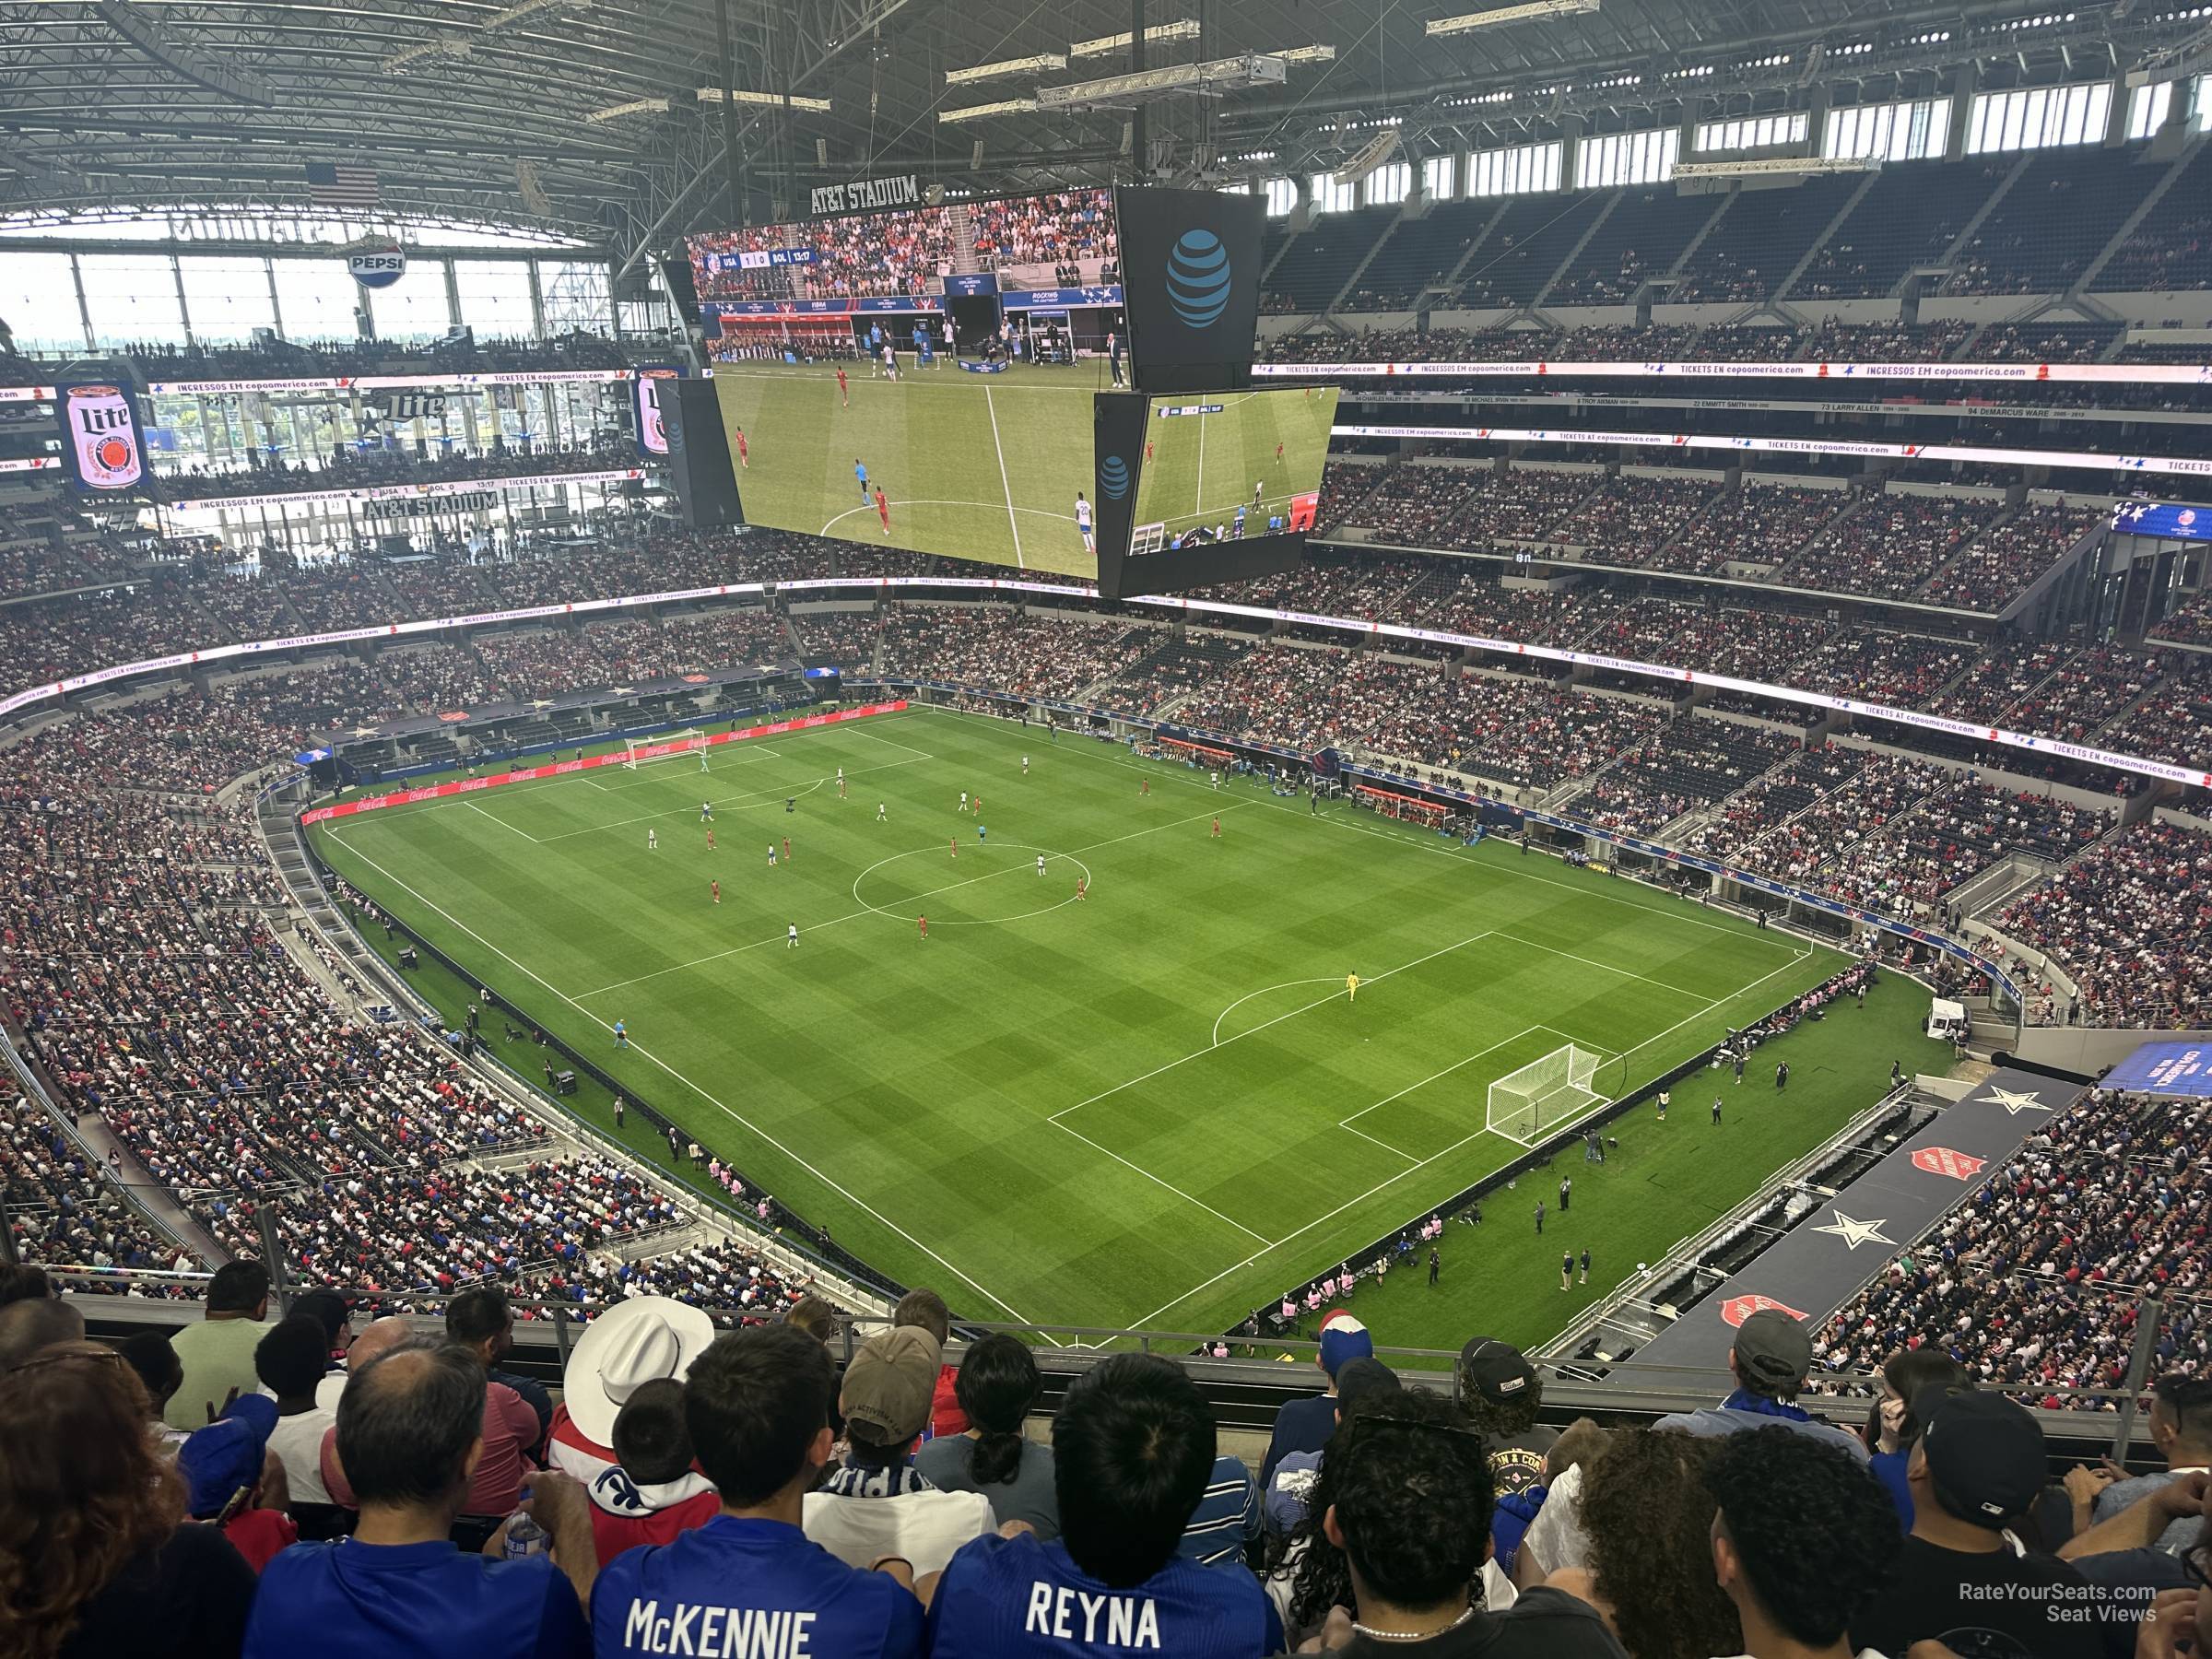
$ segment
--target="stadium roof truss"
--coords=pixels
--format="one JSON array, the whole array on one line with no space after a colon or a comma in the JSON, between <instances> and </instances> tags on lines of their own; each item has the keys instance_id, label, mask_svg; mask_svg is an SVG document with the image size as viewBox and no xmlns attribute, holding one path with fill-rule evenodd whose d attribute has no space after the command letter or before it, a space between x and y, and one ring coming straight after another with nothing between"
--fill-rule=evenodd
<instances>
[{"instance_id":1,"label":"stadium roof truss","mask_svg":"<svg viewBox=\"0 0 2212 1659\"><path fill-rule=\"evenodd\" d=\"M1429 37L1426 23L1466 9L1463 0L1150 0L1147 65L1196 63L1245 53L1292 52L1288 83L1152 105L1139 152L1127 112L1023 110L1037 88L1130 68L1126 44L1053 68L1073 44L1128 33L1133 11L1123 0L0 0L0 213L222 204L292 213L308 204L307 162L375 170L384 208L533 229L625 255L736 215L728 156L756 215L798 201L821 180L912 171L977 193L1129 179L1139 164L1181 179L1326 171L1359 150L1381 113L1402 121L1408 156L1551 135L1571 120L1596 132L1783 108L1818 94L1843 101L1949 90L1966 75L1992 87L2104 77L2184 47L2200 23L2123 0L2061 15L1949 0L1602 0L1598 9ZM1012 61L1038 66L992 78L988 91L946 83L947 73ZM1011 102L1007 113L941 126L937 114L987 99ZM816 100L806 107L720 101L712 88Z\"/></svg>"}]
</instances>

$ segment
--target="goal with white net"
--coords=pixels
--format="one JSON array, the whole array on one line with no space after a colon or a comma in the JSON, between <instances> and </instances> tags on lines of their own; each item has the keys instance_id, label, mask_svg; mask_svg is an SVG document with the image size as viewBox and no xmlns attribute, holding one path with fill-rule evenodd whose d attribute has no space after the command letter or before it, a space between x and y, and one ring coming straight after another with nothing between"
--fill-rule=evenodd
<instances>
[{"instance_id":1,"label":"goal with white net","mask_svg":"<svg viewBox=\"0 0 2212 1659\"><path fill-rule=\"evenodd\" d=\"M628 740L622 766L626 770L635 770L643 765L697 756L701 770L705 770L706 757L709 747L707 734L697 730L688 730L649 743L640 743L634 738Z\"/></svg>"},{"instance_id":2,"label":"goal with white net","mask_svg":"<svg viewBox=\"0 0 2212 1659\"><path fill-rule=\"evenodd\" d=\"M1530 1144L1557 1126L1583 1113L1601 1099L1591 1087L1604 1056L1569 1043L1489 1084L1486 1126L1518 1141Z\"/></svg>"}]
</instances>

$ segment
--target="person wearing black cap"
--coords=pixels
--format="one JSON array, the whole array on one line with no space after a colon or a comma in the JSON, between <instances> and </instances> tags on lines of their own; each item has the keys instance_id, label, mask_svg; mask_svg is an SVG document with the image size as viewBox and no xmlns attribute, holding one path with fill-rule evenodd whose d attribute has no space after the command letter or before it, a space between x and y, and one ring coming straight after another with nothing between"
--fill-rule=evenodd
<instances>
[{"instance_id":1,"label":"person wearing black cap","mask_svg":"<svg viewBox=\"0 0 2212 1659\"><path fill-rule=\"evenodd\" d=\"M1738 1386L1718 1406L1661 1418L1653 1427L1701 1435L1727 1434L1778 1422L1849 1451L1861 1464L1867 1461L1868 1452L1856 1436L1816 1419L1793 1403L1805 1384L1812 1359L1810 1337L1799 1320L1778 1308L1763 1308L1753 1312L1739 1325L1728 1359Z\"/></svg>"},{"instance_id":2,"label":"person wearing black cap","mask_svg":"<svg viewBox=\"0 0 2212 1659\"><path fill-rule=\"evenodd\" d=\"M1493 1544L1501 1571L1510 1571L1517 1547L1545 1499L1545 1457L1559 1437L1558 1430L1536 1424L1543 1396L1540 1377L1521 1350L1497 1338L1475 1337L1464 1346L1455 1368L1455 1397L1474 1428L1482 1434L1497 1505L1493 1520Z\"/></svg>"},{"instance_id":3,"label":"person wearing black cap","mask_svg":"<svg viewBox=\"0 0 2212 1659\"><path fill-rule=\"evenodd\" d=\"M2005 1528L2031 1505L2047 1480L2043 1432L2029 1411L1992 1393L1928 1390L1914 1398L1912 1411L1924 1428L1908 1463L1907 1477L1914 1503L1914 1524L1889 1587L1852 1618L1850 1635L1854 1647L1903 1655L1915 1641L1933 1640L1977 1659L2099 1659L2104 1647L2084 1577L2069 1564L2026 1549Z\"/></svg>"}]
</instances>

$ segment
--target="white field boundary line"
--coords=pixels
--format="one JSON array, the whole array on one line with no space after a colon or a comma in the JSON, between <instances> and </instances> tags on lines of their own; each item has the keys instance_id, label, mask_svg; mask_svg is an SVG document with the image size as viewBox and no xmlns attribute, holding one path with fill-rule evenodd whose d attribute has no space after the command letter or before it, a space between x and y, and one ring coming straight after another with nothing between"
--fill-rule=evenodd
<instances>
[{"instance_id":1,"label":"white field boundary line","mask_svg":"<svg viewBox=\"0 0 2212 1659\"><path fill-rule=\"evenodd\" d=\"M985 390L986 408L993 433L994 449L1001 476L1014 551L1018 568L1027 569L1021 547L1017 512L1013 501L991 389L987 384Z\"/></svg>"},{"instance_id":2,"label":"white field boundary line","mask_svg":"<svg viewBox=\"0 0 2212 1659\"><path fill-rule=\"evenodd\" d=\"M744 810L791 795L808 793L833 780L826 774L801 784L750 790L719 797L707 797L714 806ZM695 803L658 812L533 839L544 843L653 822L697 810ZM375 815L375 822L394 822L404 818L475 803L467 797L403 804ZM936 757L916 752L915 759L847 770L847 780L864 773L916 764ZM593 782L588 774L577 774L519 787L529 794L581 779ZM665 778L653 781L657 783L668 782ZM601 787L606 794L618 792Z\"/></svg>"},{"instance_id":3,"label":"white field boundary line","mask_svg":"<svg viewBox=\"0 0 2212 1659\"><path fill-rule=\"evenodd\" d=\"M540 839L500 818L487 811L476 804L474 800L465 798L462 804L468 806L481 817L535 844L542 844Z\"/></svg>"},{"instance_id":4,"label":"white field boundary line","mask_svg":"<svg viewBox=\"0 0 2212 1659\"><path fill-rule=\"evenodd\" d=\"M719 1099L634 1041L628 1047L673 1080L721 1112L945 1269L1024 1324L1030 1324L1023 1314L957 1266ZM516 959L510 956L335 832L332 838L404 892L602 1029L611 1031L611 1025L596 1017Z\"/></svg>"},{"instance_id":5,"label":"white field boundary line","mask_svg":"<svg viewBox=\"0 0 2212 1659\"><path fill-rule=\"evenodd\" d=\"M1346 994L1342 989L1316 998L1240 1032L1221 1042L1208 1044L1052 1113L1047 1121L1056 1123L1062 1118L1206 1054L1264 1030ZM1371 985L1492 935L1488 929L1361 981L1362 986Z\"/></svg>"},{"instance_id":6,"label":"white field boundary line","mask_svg":"<svg viewBox=\"0 0 2212 1659\"><path fill-rule=\"evenodd\" d=\"M700 967L783 940L785 935L779 935L578 994L580 997L590 998L669 974ZM1051 853L1047 856L1075 860L1078 854L1205 819L1212 815L1203 813L1062 853ZM1021 863L912 896L918 900L1017 872L1029 873L1034 869L1030 864ZM878 907L865 907L823 922L810 924L803 932L815 931L865 916L888 914ZM910 853L927 853L931 848L911 849ZM914 762L886 763L900 766Z\"/></svg>"},{"instance_id":7,"label":"white field boundary line","mask_svg":"<svg viewBox=\"0 0 2212 1659\"><path fill-rule=\"evenodd\" d=\"M856 728L845 735L866 738L867 740L896 748L918 759L927 759L937 758L929 752L879 735L865 729Z\"/></svg>"},{"instance_id":8,"label":"white field boundary line","mask_svg":"<svg viewBox=\"0 0 2212 1659\"><path fill-rule=\"evenodd\" d=\"M1291 1232L1132 1323L1129 1328L1145 1328L1160 1317L1232 1275L1241 1272L1283 1246L1374 1197L1486 1134L1499 1133L1487 1127L1469 1134ZM1794 956L1792 960L1711 1002L1673 1026L1623 1052L1630 1055L1665 1038L1727 1002L1743 995L1794 966L1812 952L1809 948ZM1570 1128L1587 1112L1562 1121L1558 1128ZM1511 1136L1500 1135L1504 1140L1527 1147Z\"/></svg>"},{"instance_id":9,"label":"white field boundary line","mask_svg":"<svg viewBox=\"0 0 2212 1659\"><path fill-rule=\"evenodd\" d=\"M1486 863L1482 867L1510 877L1534 881L1596 898L1684 924L1716 932L1750 943L1765 943L1778 948L1792 950L1793 958L1803 954L1780 938L1759 941L1756 930L1741 930L1653 905L1644 905L1630 898L1539 874ZM1410 838L1350 822L1335 814L1309 814L1301 816L1352 832L1373 836L1397 844L1451 858L1463 850L1455 841L1451 848L1428 846ZM1158 774L1164 763L1133 761L1108 755L1105 762L1152 776ZM1273 801L1253 800L1251 804L1280 812L1294 813L1295 808L1285 807ZM1166 781L1195 788L1207 787L1196 781L1171 777ZM1476 862L1462 858L1458 862Z\"/></svg>"},{"instance_id":10,"label":"white field boundary line","mask_svg":"<svg viewBox=\"0 0 2212 1659\"><path fill-rule=\"evenodd\" d=\"M1249 1228L1147 1170L1054 1119L1047 1119L1056 1127L1187 1203L1198 1207L1245 1236L1265 1243L1265 1236Z\"/></svg>"},{"instance_id":11,"label":"white field boundary line","mask_svg":"<svg viewBox=\"0 0 2212 1659\"><path fill-rule=\"evenodd\" d=\"M946 505L990 510L994 510L1003 503L935 499L890 499L887 504L893 509ZM831 535L833 526L847 517L876 512L872 502L868 505L848 509L832 516L818 534L827 536ZM1061 514L1046 509L1013 507L1009 503L1009 512L1053 518L1071 524L1075 522L1073 514ZM849 535L841 539L856 539ZM856 577L855 581L868 580Z\"/></svg>"}]
</instances>

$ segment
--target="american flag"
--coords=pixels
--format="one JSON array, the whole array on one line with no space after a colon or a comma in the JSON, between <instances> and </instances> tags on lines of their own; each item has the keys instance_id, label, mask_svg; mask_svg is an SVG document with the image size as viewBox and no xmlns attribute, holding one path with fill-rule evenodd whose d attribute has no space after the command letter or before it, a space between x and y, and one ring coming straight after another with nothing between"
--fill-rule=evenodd
<instances>
[{"instance_id":1,"label":"american flag","mask_svg":"<svg viewBox=\"0 0 2212 1659\"><path fill-rule=\"evenodd\" d=\"M329 207L373 207L380 203L378 173L371 168L310 161L304 168L312 203Z\"/></svg>"}]
</instances>

